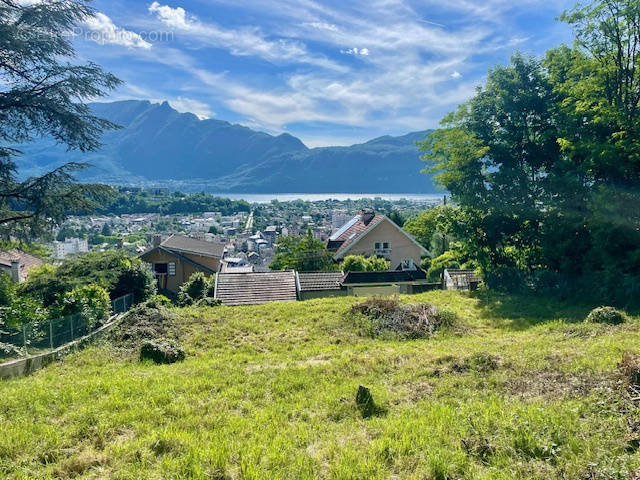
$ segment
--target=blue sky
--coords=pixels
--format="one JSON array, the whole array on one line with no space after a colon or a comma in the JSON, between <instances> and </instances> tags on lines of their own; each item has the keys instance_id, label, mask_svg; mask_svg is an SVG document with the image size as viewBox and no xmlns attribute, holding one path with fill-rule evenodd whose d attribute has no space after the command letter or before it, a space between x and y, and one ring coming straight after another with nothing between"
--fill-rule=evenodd
<instances>
[{"instance_id":1,"label":"blue sky","mask_svg":"<svg viewBox=\"0 0 640 480\"><path fill-rule=\"evenodd\" d=\"M218 118L272 133L288 132L301 138L308 146L349 145L387 134L397 135L437 126L442 116L472 95L476 86L481 85L489 68L506 63L514 51L537 55L571 38L569 28L554 20L573 0L540 1L526 0L448 0L442 1L376 0L322 1L304 0L164 0L160 1L95 0L92 5L101 13L77 32L76 42L80 58L94 60L127 82L111 99L167 100L179 111L191 111L202 117Z\"/></svg>"}]
</instances>

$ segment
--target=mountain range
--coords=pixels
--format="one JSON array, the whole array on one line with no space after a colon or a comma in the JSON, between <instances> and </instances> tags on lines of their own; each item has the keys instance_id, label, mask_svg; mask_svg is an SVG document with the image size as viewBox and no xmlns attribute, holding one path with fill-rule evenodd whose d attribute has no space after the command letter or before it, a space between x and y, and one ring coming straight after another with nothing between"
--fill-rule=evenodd
<instances>
[{"instance_id":1,"label":"mountain range","mask_svg":"<svg viewBox=\"0 0 640 480\"><path fill-rule=\"evenodd\" d=\"M68 161L83 161L94 165L81 175L83 180L117 184L172 183L187 191L192 189L224 193L432 193L436 190L430 177L419 172L423 167L415 141L424 139L428 131L420 131L397 137L383 136L364 143L345 147L327 147L309 148L299 139L286 133L276 136L217 119L200 119L192 113L179 113L166 102L161 104L144 101L131 100L108 103L95 103L90 106L96 114L121 126L119 130L107 131L102 138L103 146L97 151L86 153L71 151L49 139L42 139L19 147L24 153L17 159L21 174L35 175Z\"/></svg>"}]
</instances>

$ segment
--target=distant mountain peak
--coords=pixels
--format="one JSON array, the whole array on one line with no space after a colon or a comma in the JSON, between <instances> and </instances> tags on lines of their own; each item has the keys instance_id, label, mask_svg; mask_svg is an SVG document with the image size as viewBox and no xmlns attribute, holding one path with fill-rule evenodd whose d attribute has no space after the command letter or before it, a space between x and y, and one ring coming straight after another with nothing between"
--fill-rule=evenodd
<instances>
[{"instance_id":1,"label":"distant mountain peak","mask_svg":"<svg viewBox=\"0 0 640 480\"><path fill-rule=\"evenodd\" d=\"M205 184L207 190L217 192L276 193L370 192L391 193L429 193L435 191L430 178L419 173L423 166L415 141L425 138L426 132L414 132L400 137L382 136L365 143L348 147L321 147L310 149L298 138L288 133L272 135L218 119L200 119L192 113L180 113L167 102L155 103L144 100L125 100L116 102L91 104L94 113L125 128L106 132L102 140L104 145L100 150L84 154L68 151L47 139L20 147L26 154L18 159L22 174L34 175L68 161L86 161L95 166L87 172L85 180L126 184L139 181L174 181L177 187L185 190L197 180L199 191Z\"/></svg>"}]
</instances>

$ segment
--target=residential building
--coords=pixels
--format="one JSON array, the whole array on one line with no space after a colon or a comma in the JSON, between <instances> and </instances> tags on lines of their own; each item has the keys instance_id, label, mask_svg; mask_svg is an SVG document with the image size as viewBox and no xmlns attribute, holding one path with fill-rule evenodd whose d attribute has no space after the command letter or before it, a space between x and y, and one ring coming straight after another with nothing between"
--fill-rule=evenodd
<instances>
[{"instance_id":1,"label":"residential building","mask_svg":"<svg viewBox=\"0 0 640 480\"><path fill-rule=\"evenodd\" d=\"M139 257L151 265L160 292L178 293L181 286L196 272L202 272L208 275L215 274L219 269L225 250L225 244L209 242L180 235L172 235L162 242L160 235L155 235L153 241L153 246Z\"/></svg>"},{"instance_id":2,"label":"residential building","mask_svg":"<svg viewBox=\"0 0 640 480\"><path fill-rule=\"evenodd\" d=\"M384 215L376 214L370 210L363 210L361 214L354 217L331 236L327 243L328 250L334 252L334 261L340 261L349 255L377 256L389 260L391 270L415 270L421 263L421 258L429 252L422 246L409 234Z\"/></svg>"},{"instance_id":3,"label":"residential building","mask_svg":"<svg viewBox=\"0 0 640 480\"><path fill-rule=\"evenodd\" d=\"M35 267L42 265L44 262L40 259L21 250L16 249L5 251L0 251L0 271L4 272L10 276L15 283L22 283L27 279L30 270Z\"/></svg>"},{"instance_id":4,"label":"residential building","mask_svg":"<svg viewBox=\"0 0 640 480\"><path fill-rule=\"evenodd\" d=\"M58 259L62 259L67 257L69 255L75 254L86 253L89 251L89 247L87 239L81 238L68 238L63 242L56 241L53 245L53 249L54 257Z\"/></svg>"}]
</instances>

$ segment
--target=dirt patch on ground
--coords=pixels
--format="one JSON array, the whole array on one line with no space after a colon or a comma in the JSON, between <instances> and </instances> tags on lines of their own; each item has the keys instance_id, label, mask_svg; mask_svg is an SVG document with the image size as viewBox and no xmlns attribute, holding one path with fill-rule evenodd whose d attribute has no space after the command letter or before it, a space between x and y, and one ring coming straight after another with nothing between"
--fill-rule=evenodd
<instances>
[{"instance_id":1,"label":"dirt patch on ground","mask_svg":"<svg viewBox=\"0 0 640 480\"><path fill-rule=\"evenodd\" d=\"M550 399L567 399L584 397L593 394L599 394L611 399L619 392L620 381L617 375L611 374L584 372L567 372L552 370L538 370L505 379L503 384L504 388L509 394L522 398L529 398L542 397Z\"/></svg>"}]
</instances>

